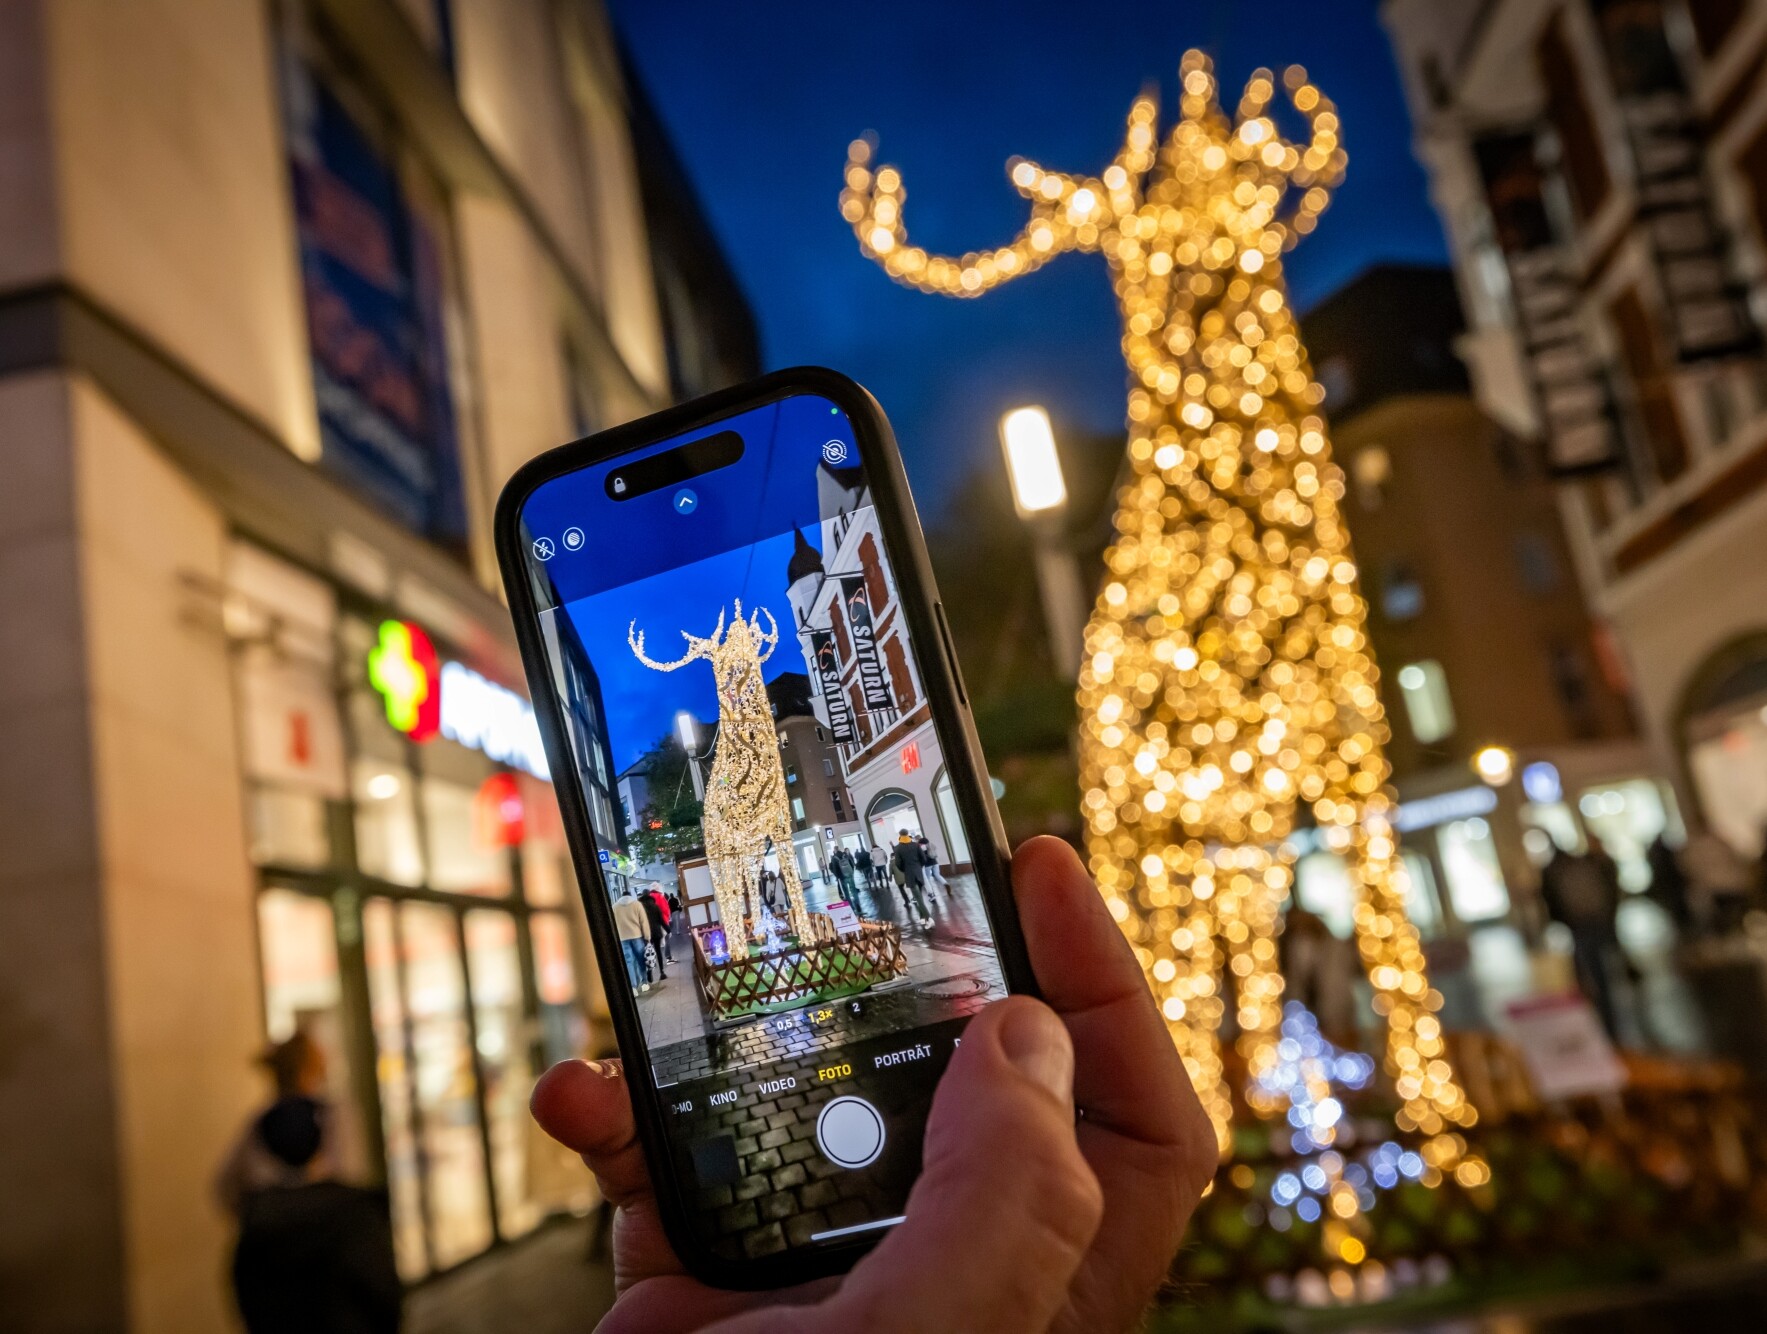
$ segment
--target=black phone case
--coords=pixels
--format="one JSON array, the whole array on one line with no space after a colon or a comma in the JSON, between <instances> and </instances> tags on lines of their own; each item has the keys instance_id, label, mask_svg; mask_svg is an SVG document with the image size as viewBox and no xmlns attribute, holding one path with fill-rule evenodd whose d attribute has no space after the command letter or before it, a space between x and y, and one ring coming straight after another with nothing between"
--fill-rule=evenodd
<instances>
[{"instance_id":1,"label":"black phone case","mask_svg":"<svg viewBox=\"0 0 1767 1334\"><path fill-rule=\"evenodd\" d=\"M864 387L838 372L815 366L782 370L548 451L519 467L500 493L493 525L497 554L602 977L622 979L624 967L581 786L565 741L564 720L546 666L536 595L519 515L528 496L544 481L794 394L817 393L842 407L853 427L941 743L953 743L947 763L955 799L973 842L974 868L1009 991L1036 995L1037 989L1011 892L1007 841L992 792L899 450L882 408ZM635 1000L625 986L605 987L636 1119L666 1233L686 1267L704 1282L729 1289L762 1290L845 1272L881 1238L877 1234L838 1246L792 1251L736 1263L698 1248L668 1146L661 1103L652 1076Z\"/></svg>"}]
</instances>

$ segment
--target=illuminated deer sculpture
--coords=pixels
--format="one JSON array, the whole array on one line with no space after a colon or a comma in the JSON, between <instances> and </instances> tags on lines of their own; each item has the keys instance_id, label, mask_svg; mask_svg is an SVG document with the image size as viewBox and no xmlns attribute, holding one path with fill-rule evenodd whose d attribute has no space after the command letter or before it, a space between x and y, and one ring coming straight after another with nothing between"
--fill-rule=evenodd
<instances>
[{"instance_id":1,"label":"illuminated deer sculpture","mask_svg":"<svg viewBox=\"0 0 1767 1334\"><path fill-rule=\"evenodd\" d=\"M778 644L777 623L764 607L746 619L739 599L727 630L724 612L710 636L702 638L683 632L688 652L672 662L657 662L646 655L644 635L633 620L628 631L629 646L643 665L667 673L702 659L710 663L715 677L719 710L716 752L706 789L702 825L709 868L731 958L747 958L751 931L744 926L750 892L758 893L757 884L768 843L775 850L788 907L790 929L802 942L810 939L809 924L793 854L792 821L780 757L778 737L761 669ZM769 628L760 628L763 615Z\"/></svg>"},{"instance_id":2,"label":"illuminated deer sculpture","mask_svg":"<svg viewBox=\"0 0 1767 1334\"><path fill-rule=\"evenodd\" d=\"M1254 1107L1275 1111L1255 1079L1276 1061L1283 988L1274 936L1291 883L1296 812L1309 804L1321 841L1348 861L1359 947L1389 1032L1386 1064L1401 1100L1400 1127L1425 1132L1430 1163L1450 1167L1465 1150L1456 1130L1475 1118L1447 1063L1418 935L1407 917L1383 744L1388 736L1340 504L1345 489L1316 406L1322 401L1286 297L1281 252L1313 227L1345 165L1334 106L1295 68L1283 80L1311 138L1290 144L1267 113L1277 82L1267 70L1253 73L1233 119L1223 113L1209 60L1191 51L1181 65L1181 115L1162 144L1150 95L1133 102L1123 146L1099 176L1068 175L1015 159L1009 180L1031 202L1031 221L1009 245L956 258L932 255L907 240L900 172L873 165L867 140L852 145L840 206L866 253L898 281L928 293L975 297L1070 250L1103 253L1115 281L1128 372L1129 481L1120 493L1105 582L1090 620L1079 687L1082 800L1092 870L1110 909L1131 941L1226 1150L1231 1106L1218 1038L1230 989Z\"/></svg>"}]
</instances>

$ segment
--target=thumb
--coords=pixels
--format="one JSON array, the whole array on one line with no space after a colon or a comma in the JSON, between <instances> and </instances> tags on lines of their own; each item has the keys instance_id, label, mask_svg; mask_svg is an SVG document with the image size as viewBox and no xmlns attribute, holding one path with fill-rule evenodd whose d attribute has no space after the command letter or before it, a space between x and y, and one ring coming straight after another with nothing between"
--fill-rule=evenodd
<instances>
[{"instance_id":1,"label":"thumb","mask_svg":"<svg viewBox=\"0 0 1767 1334\"><path fill-rule=\"evenodd\" d=\"M1070 1284L1102 1221L1103 1194L1076 1141L1073 1093L1074 1054L1067 1030L1052 1010L1029 997L1013 997L986 1008L969 1024L934 1097L926 1132L923 1172L909 1199L905 1220L854 1271L830 1304L831 1328L872 1330L1040 1331L1046 1329L1067 1301Z\"/></svg>"}]
</instances>

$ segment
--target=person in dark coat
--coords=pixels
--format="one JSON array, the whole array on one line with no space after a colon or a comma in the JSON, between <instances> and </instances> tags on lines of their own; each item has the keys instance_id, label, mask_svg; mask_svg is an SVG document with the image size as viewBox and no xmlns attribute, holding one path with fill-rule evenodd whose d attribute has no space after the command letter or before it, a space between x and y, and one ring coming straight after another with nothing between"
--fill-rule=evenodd
<instances>
[{"instance_id":1,"label":"person in dark coat","mask_svg":"<svg viewBox=\"0 0 1767 1334\"><path fill-rule=\"evenodd\" d=\"M387 1195L333 1180L317 1180L298 1185L269 1187L246 1195L239 1210L239 1237L231 1266L234 1291L247 1334L397 1334L402 1324L403 1287L397 1271ZM280 1100L260 1119L260 1132L269 1150L293 1169L303 1168L317 1152L321 1137L315 1102L298 1098Z\"/></svg>"},{"instance_id":2,"label":"person in dark coat","mask_svg":"<svg viewBox=\"0 0 1767 1334\"><path fill-rule=\"evenodd\" d=\"M1617 1014L1613 989L1612 967L1620 954L1616 923L1620 891L1615 865L1592 834L1589 853L1577 855L1558 848L1541 872L1541 891L1549 914L1568 928L1572 938L1573 959L1581 990L1594 1007L1609 1037L1617 1039Z\"/></svg>"},{"instance_id":3,"label":"person in dark coat","mask_svg":"<svg viewBox=\"0 0 1767 1334\"><path fill-rule=\"evenodd\" d=\"M1684 938L1692 935L1693 919L1688 878L1681 866L1676 852L1668 843L1664 834L1660 832L1645 851L1651 877L1647 895L1671 918L1679 934Z\"/></svg>"},{"instance_id":4,"label":"person in dark coat","mask_svg":"<svg viewBox=\"0 0 1767 1334\"><path fill-rule=\"evenodd\" d=\"M649 923L650 931L650 941L656 956L658 982L665 979L666 922L655 895L641 892L637 897Z\"/></svg>"},{"instance_id":5,"label":"person in dark coat","mask_svg":"<svg viewBox=\"0 0 1767 1334\"><path fill-rule=\"evenodd\" d=\"M915 915L923 929L934 925L923 896L925 865L925 856L908 831L904 829L899 832L899 840L893 851L894 869L900 882L904 908Z\"/></svg>"},{"instance_id":6,"label":"person in dark coat","mask_svg":"<svg viewBox=\"0 0 1767 1334\"><path fill-rule=\"evenodd\" d=\"M321 1330L352 1334L396 1334L401 1324L403 1289L396 1267L387 1195L334 1180L338 1154L333 1112L322 1095L326 1084L323 1051L306 1033L298 1032L269 1050L262 1060L276 1081L277 1097L251 1120L224 1160L216 1185L218 1197L239 1224L231 1274L236 1300L248 1334L287 1334Z\"/></svg>"}]
</instances>

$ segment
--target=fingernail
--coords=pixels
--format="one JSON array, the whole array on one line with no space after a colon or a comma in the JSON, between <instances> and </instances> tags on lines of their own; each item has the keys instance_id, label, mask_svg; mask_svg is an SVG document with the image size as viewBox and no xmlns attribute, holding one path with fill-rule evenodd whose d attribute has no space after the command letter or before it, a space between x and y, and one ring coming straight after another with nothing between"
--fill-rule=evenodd
<instances>
[{"instance_id":1,"label":"fingernail","mask_svg":"<svg viewBox=\"0 0 1767 1334\"><path fill-rule=\"evenodd\" d=\"M1002 1028L1001 1040L1006 1056L1021 1072L1066 1104L1072 1101L1074 1066L1073 1049L1067 1031L1056 1015L1043 1004L1034 1003L1014 1005Z\"/></svg>"}]
</instances>

